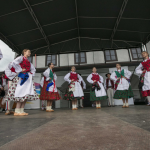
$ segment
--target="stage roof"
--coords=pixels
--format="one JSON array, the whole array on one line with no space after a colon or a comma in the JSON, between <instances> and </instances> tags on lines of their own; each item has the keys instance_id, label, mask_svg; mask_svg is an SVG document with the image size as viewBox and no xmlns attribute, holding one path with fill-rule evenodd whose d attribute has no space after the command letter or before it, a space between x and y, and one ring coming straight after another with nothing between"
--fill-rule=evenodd
<instances>
[{"instance_id":1,"label":"stage roof","mask_svg":"<svg viewBox=\"0 0 150 150\"><path fill-rule=\"evenodd\" d=\"M149 41L150 29L150 0L81 0L14 0L1 0L0 5L1 6L0 13L0 38L13 49L16 53L21 53L24 48L28 48L32 50L32 55L36 54L39 55L56 54L78 52L87 51L91 51L111 49L120 49L136 47L140 47L143 42L144 44Z\"/></svg>"}]
</instances>

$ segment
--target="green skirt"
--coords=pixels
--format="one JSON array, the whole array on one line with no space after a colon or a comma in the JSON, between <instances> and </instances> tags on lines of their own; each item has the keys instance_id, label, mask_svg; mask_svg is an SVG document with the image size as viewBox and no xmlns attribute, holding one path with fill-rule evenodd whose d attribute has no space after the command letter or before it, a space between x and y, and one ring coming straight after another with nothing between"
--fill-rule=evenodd
<instances>
[{"instance_id":1,"label":"green skirt","mask_svg":"<svg viewBox=\"0 0 150 150\"><path fill-rule=\"evenodd\" d=\"M106 96L96 97L95 93L95 89L94 91L92 91L92 87L91 86L90 93L90 101L96 101L107 100L108 98L108 96Z\"/></svg>"},{"instance_id":2,"label":"green skirt","mask_svg":"<svg viewBox=\"0 0 150 150\"><path fill-rule=\"evenodd\" d=\"M128 90L117 90L114 95L114 99L124 99L125 97L125 99L129 98L134 97L133 91L132 90L130 85Z\"/></svg>"}]
</instances>

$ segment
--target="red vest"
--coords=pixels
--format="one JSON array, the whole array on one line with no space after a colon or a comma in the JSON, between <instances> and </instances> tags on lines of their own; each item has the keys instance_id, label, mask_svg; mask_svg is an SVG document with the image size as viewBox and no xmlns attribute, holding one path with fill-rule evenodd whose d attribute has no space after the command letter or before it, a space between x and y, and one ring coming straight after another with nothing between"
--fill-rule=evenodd
<instances>
[{"instance_id":1,"label":"red vest","mask_svg":"<svg viewBox=\"0 0 150 150\"><path fill-rule=\"evenodd\" d=\"M72 73L71 71L70 76L70 80L73 80L74 78L74 81L78 81L78 74L76 73Z\"/></svg>"},{"instance_id":2,"label":"red vest","mask_svg":"<svg viewBox=\"0 0 150 150\"><path fill-rule=\"evenodd\" d=\"M114 88L114 83L112 79L111 81L108 77L106 80L106 88L108 88L108 84L109 80L110 80L112 88L113 90Z\"/></svg>"},{"instance_id":3,"label":"red vest","mask_svg":"<svg viewBox=\"0 0 150 150\"><path fill-rule=\"evenodd\" d=\"M30 72L30 65L31 67L29 60L28 59L23 57L23 60L20 64L20 65L22 69L26 69L25 73L26 72Z\"/></svg>"},{"instance_id":4,"label":"red vest","mask_svg":"<svg viewBox=\"0 0 150 150\"><path fill-rule=\"evenodd\" d=\"M100 78L98 74L92 74L92 78L93 82L95 79L97 82L100 81Z\"/></svg>"},{"instance_id":5,"label":"red vest","mask_svg":"<svg viewBox=\"0 0 150 150\"><path fill-rule=\"evenodd\" d=\"M146 62L142 62L143 68L148 71L150 71L150 60L149 58Z\"/></svg>"}]
</instances>

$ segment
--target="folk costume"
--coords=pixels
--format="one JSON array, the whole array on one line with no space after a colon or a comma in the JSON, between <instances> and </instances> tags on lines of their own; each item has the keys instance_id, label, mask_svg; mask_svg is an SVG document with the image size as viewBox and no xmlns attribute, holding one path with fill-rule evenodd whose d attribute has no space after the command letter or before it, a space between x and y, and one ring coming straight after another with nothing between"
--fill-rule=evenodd
<instances>
[{"instance_id":1,"label":"folk costume","mask_svg":"<svg viewBox=\"0 0 150 150\"><path fill-rule=\"evenodd\" d=\"M114 98L113 100L114 94L114 81L109 78L108 77L105 81L105 84L104 85L107 92L108 98L108 106L114 106ZM107 78L107 73L106 76ZM111 75L111 74L110 73L110 75Z\"/></svg>"},{"instance_id":2,"label":"folk costume","mask_svg":"<svg viewBox=\"0 0 150 150\"><path fill-rule=\"evenodd\" d=\"M81 85L82 89L86 89L86 84L81 76ZM77 107L79 107L78 102L80 102L80 107L83 108L83 98L82 98L78 101L77 102Z\"/></svg>"},{"instance_id":3,"label":"folk costume","mask_svg":"<svg viewBox=\"0 0 150 150\"><path fill-rule=\"evenodd\" d=\"M103 77L101 76L97 73L92 73L87 77L87 81L91 84L93 85L91 85L90 94L90 101L97 101L106 100L108 99L108 95L107 97L106 92L103 85ZM96 102L96 108L101 108L101 104L97 104ZM96 82L93 81L96 80Z\"/></svg>"},{"instance_id":4,"label":"folk costume","mask_svg":"<svg viewBox=\"0 0 150 150\"><path fill-rule=\"evenodd\" d=\"M3 55L0 48L0 61L3 57Z\"/></svg>"},{"instance_id":5,"label":"folk costume","mask_svg":"<svg viewBox=\"0 0 150 150\"><path fill-rule=\"evenodd\" d=\"M5 71L5 73L8 79L12 80L12 82L8 90L8 93L5 98L6 102L7 101L24 102L26 100L35 101L33 100L38 100L39 98L38 94L36 93L35 86L33 82L33 76L35 75L35 71L36 71L34 67L25 56L19 56L11 63ZM15 114L13 115L28 115L28 114L24 112L24 108L16 108L15 110ZM22 69L27 69L23 72L22 73Z\"/></svg>"},{"instance_id":6,"label":"folk costume","mask_svg":"<svg viewBox=\"0 0 150 150\"><path fill-rule=\"evenodd\" d=\"M43 80L43 86L41 91L40 100L45 100L50 101L48 100L52 101L56 100L60 100L61 98L57 90L57 88L55 82L57 79L57 77L55 73L49 68L47 69L46 69L44 73L43 72L44 77L42 81L41 80L41 84ZM52 106L47 106L46 109L46 111L53 111Z\"/></svg>"},{"instance_id":7,"label":"folk costume","mask_svg":"<svg viewBox=\"0 0 150 150\"><path fill-rule=\"evenodd\" d=\"M71 72L67 74L64 78L64 80L68 82L69 84L69 86L64 97L65 100L76 101L77 103L77 100L84 99L84 95L83 90L81 86L82 77L78 74L75 72ZM72 109L75 110L77 109L77 104L72 104ZM75 81L72 81L73 80Z\"/></svg>"},{"instance_id":8,"label":"folk costume","mask_svg":"<svg viewBox=\"0 0 150 150\"><path fill-rule=\"evenodd\" d=\"M110 79L114 81L115 83L115 90L116 90L114 95L114 99L126 99L130 98L134 96L133 93L133 92L129 83L130 76L133 74L129 71L125 69L120 69L118 70L117 70L111 74ZM123 107L129 107L127 102L126 104L124 104L126 103L123 103ZM124 78L122 77L126 77L126 79Z\"/></svg>"},{"instance_id":9,"label":"folk costume","mask_svg":"<svg viewBox=\"0 0 150 150\"><path fill-rule=\"evenodd\" d=\"M150 106L150 56L149 58L140 63L138 67L136 69L136 75L137 73L140 77L140 81L142 86L142 95L143 97L147 97L148 101L148 105Z\"/></svg>"}]
</instances>

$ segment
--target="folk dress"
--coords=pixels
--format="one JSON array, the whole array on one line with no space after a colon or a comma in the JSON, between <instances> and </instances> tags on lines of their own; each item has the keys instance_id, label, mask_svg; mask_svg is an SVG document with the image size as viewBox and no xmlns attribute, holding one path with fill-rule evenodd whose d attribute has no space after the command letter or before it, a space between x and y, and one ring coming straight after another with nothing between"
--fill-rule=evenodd
<instances>
[{"instance_id":1,"label":"folk dress","mask_svg":"<svg viewBox=\"0 0 150 150\"><path fill-rule=\"evenodd\" d=\"M142 90L142 96L145 97L150 96L150 56L149 58L145 60L141 63L140 64L136 69L136 75L137 73L140 77L141 75L141 83L143 83ZM145 72L144 70L145 68Z\"/></svg>"},{"instance_id":2,"label":"folk dress","mask_svg":"<svg viewBox=\"0 0 150 150\"><path fill-rule=\"evenodd\" d=\"M84 99L84 95L83 90L81 86L82 78L80 75L75 72L71 72L67 74L64 78L64 80L68 82L69 84L68 88L67 89L66 93L64 97L65 100L71 100L69 101L76 100ZM73 80L74 79L73 83L71 80Z\"/></svg>"},{"instance_id":3,"label":"folk dress","mask_svg":"<svg viewBox=\"0 0 150 150\"><path fill-rule=\"evenodd\" d=\"M118 70L117 70L111 74L110 79L114 81L115 83L115 90L114 99L122 99L126 98L124 99L130 98L134 96L133 93L133 92L129 83L130 76L133 74L129 71L125 69L120 69ZM126 79L122 77L126 77L128 79ZM118 79L119 78L121 79Z\"/></svg>"},{"instance_id":4,"label":"folk dress","mask_svg":"<svg viewBox=\"0 0 150 150\"><path fill-rule=\"evenodd\" d=\"M92 73L87 77L87 81L91 84L92 84L90 90L90 101L97 101L106 100L108 99L108 95L107 97L106 92L103 85L103 77L101 76L97 73ZM98 82L94 83L94 81L95 80ZM96 90L92 90L93 87L95 87L94 89Z\"/></svg>"},{"instance_id":5,"label":"folk dress","mask_svg":"<svg viewBox=\"0 0 150 150\"><path fill-rule=\"evenodd\" d=\"M35 86L33 82L33 76L35 75L35 71L36 71L33 65L29 62L27 58L23 56L19 56L21 57L17 57L8 67L5 71L5 73L8 79L12 80L12 83L8 90L8 93L5 98L6 102L8 100L20 102L24 102L25 100L29 100L31 101L40 99L39 98L39 97L37 93L36 94ZM27 80L21 86L22 78L18 77L18 74L22 72L22 69L26 69L27 70L23 73L26 73L28 76Z\"/></svg>"},{"instance_id":6,"label":"folk dress","mask_svg":"<svg viewBox=\"0 0 150 150\"><path fill-rule=\"evenodd\" d=\"M55 73L54 73L50 68L46 69L44 73L43 72L44 78L42 78L41 85L43 85L42 89L41 91L40 100L57 100L61 99L61 98L57 90L57 88L55 82L57 79L57 77ZM54 84L49 87L48 86L48 90L46 90L48 85L51 81L52 83ZM52 77L49 76L51 75ZM54 79L51 79L52 78ZM43 81L43 84L42 83Z\"/></svg>"}]
</instances>

